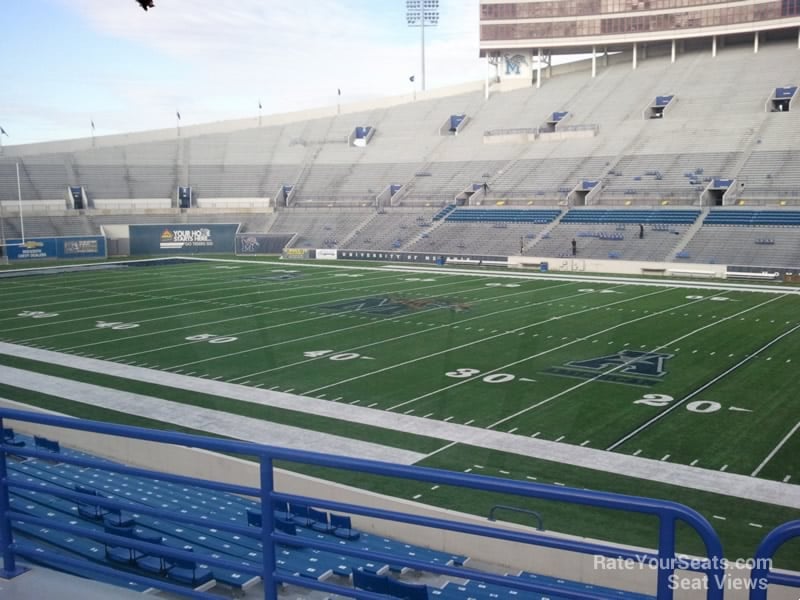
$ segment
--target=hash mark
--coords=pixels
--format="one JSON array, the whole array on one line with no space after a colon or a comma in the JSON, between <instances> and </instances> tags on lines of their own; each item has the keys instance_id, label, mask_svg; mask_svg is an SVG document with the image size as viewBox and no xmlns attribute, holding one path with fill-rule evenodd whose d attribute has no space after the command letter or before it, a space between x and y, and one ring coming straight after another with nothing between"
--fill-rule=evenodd
<instances>
[{"instance_id":1,"label":"hash mark","mask_svg":"<svg viewBox=\"0 0 800 600\"><path fill-rule=\"evenodd\" d=\"M633 454L633 456L638 456L642 451L641 449L637 449Z\"/></svg>"}]
</instances>

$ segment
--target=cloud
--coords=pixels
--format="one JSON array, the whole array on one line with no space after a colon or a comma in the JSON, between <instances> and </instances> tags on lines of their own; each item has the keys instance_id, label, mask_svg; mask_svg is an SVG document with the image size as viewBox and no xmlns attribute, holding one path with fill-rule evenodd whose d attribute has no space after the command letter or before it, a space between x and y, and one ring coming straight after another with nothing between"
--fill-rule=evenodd
<instances>
[{"instance_id":1,"label":"cloud","mask_svg":"<svg viewBox=\"0 0 800 600\"><path fill-rule=\"evenodd\" d=\"M145 68L120 64L114 73L100 76L94 65L78 65L76 76L87 73L86 96L112 96L113 103L93 107L99 133L174 126L175 108L181 109L184 124L255 116L260 99L266 114L330 105L337 101L336 88L342 88L342 103L410 92L408 77L415 74L418 86L421 79L419 32L405 23L405 3L400 0L294 0L287 2L256 0L156 0L156 8L145 13L131 0L55 0L83 20L101 45L123 42L140 48L149 61ZM427 32L426 57L428 88L439 87L483 78L484 68L478 57L478 0L440 0L442 17L438 27ZM83 122L86 115L77 104L74 119L64 118L71 123Z\"/></svg>"}]
</instances>

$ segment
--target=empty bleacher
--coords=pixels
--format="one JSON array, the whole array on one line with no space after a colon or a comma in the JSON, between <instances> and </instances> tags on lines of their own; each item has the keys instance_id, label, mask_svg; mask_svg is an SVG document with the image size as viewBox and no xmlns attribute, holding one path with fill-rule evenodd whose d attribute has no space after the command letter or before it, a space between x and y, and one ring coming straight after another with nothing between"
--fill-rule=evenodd
<instances>
[{"instance_id":1,"label":"empty bleacher","mask_svg":"<svg viewBox=\"0 0 800 600\"><path fill-rule=\"evenodd\" d=\"M796 267L800 262L800 211L723 209L711 209L705 219L702 226L676 258L690 262L726 264L740 266L782 267Z\"/></svg>"}]
</instances>

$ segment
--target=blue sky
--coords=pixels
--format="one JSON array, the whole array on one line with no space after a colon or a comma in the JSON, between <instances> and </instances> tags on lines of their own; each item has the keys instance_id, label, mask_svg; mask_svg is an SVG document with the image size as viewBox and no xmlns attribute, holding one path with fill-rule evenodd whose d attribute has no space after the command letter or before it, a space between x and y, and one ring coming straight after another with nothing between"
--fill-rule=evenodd
<instances>
[{"instance_id":1,"label":"blue sky","mask_svg":"<svg viewBox=\"0 0 800 600\"><path fill-rule=\"evenodd\" d=\"M156 8L144 13L133 0L10 0L4 3L0 60L0 125L10 134L2 140L5 145L90 136L90 121L94 119L97 135L175 126L175 109L180 109L183 125L258 115L259 99L265 114L336 104L336 88L342 88L342 103L411 92L410 74L420 83L420 31L406 26L404 0L155 0ZM441 24L426 33L427 83L428 89L483 78L485 66L478 58L478 0L440 0Z\"/></svg>"}]
</instances>

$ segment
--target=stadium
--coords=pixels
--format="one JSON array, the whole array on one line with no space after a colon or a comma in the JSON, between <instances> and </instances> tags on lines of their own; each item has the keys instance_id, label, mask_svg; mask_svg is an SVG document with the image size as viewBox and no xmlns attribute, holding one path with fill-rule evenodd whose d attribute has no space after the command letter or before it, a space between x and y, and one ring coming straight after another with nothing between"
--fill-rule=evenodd
<instances>
[{"instance_id":1,"label":"stadium","mask_svg":"<svg viewBox=\"0 0 800 600\"><path fill-rule=\"evenodd\" d=\"M532 599L797 599L800 592L800 423L794 368L800 359L800 2L782 1L601 2L481 0L478 14L484 80L301 111L183 126L173 128L0 146L0 419L3 431L0 466L0 591L8 598L127 598L142 593L173 597ZM439 2L423 0L408 7L433 21Z\"/></svg>"}]
</instances>

